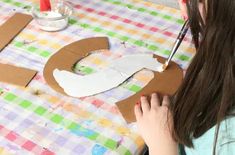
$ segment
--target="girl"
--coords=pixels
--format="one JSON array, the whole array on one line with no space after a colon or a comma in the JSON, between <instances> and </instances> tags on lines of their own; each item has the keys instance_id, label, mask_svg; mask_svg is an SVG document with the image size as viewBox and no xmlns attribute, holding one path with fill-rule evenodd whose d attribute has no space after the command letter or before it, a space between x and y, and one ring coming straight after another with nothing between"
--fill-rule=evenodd
<instances>
[{"instance_id":1,"label":"girl","mask_svg":"<svg viewBox=\"0 0 235 155\"><path fill-rule=\"evenodd\" d=\"M135 105L135 114L139 131L149 148L149 153L155 155L207 155L212 154L231 155L235 155L235 63L235 0L179 0L184 18L188 18L195 46L197 51L186 73L185 79L176 94L170 101L166 95L160 103L157 94L152 94L150 100L144 96L141 97L141 104Z\"/></svg>"}]
</instances>

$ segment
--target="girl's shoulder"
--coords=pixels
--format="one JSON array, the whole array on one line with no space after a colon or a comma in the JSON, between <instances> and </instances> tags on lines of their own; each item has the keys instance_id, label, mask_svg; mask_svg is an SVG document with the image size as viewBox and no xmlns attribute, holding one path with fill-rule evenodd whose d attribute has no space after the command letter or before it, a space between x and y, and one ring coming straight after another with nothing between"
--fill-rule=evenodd
<instances>
[{"instance_id":1,"label":"girl's shoulder","mask_svg":"<svg viewBox=\"0 0 235 155\"><path fill-rule=\"evenodd\" d=\"M235 117L228 117L223 121L221 122L219 132L216 148L217 152L218 155L228 155L235 154ZM186 155L203 155L208 154L208 155L212 154L213 150L215 133L216 129L216 126L214 126L205 133L200 137L196 139L193 140L194 148L185 148Z\"/></svg>"},{"instance_id":2,"label":"girl's shoulder","mask_svg":"<svg viewBox=\"0 0 235 155\"><path fill-rule=\"evenodd\" d=\"M226 118L226 119L221 122L220 127L220 131L223 132L221 131L226 132L224 131L230 132L230 130L234 130L235 126L235 114L234 116L230 116ZM231 133L235 134L235 132L230 133L233 134ZM214 126L213 128L215 128Z\"/></svg>"},{"instance_id":3,"label":"girl's shoulder","mask_svg":"<svg viewBox=\"0 0 235 155\"><path fill-rule=\"evenodd\" d=\"M219 134L218 140L217 149L218 154L225 155L230 155L235 154L235 117L229 117L222 122L221 123Z\"/></svg>"}]
</instances>

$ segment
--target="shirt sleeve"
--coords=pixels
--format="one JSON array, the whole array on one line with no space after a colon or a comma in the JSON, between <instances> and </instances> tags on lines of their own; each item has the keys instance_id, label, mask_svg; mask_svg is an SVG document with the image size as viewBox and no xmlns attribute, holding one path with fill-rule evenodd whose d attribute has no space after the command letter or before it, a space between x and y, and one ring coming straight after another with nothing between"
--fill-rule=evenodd
<instances>
[{"instance_id":1,"label":"shirt sleeve","mask_svg":"<svg viewBox=\"0 0 235 155\"><path fill-rule=\"evenodd\" d=\"M235 139L230 139L232 140L229 140L225 143L219 145L218 148L218 155L235 155Z\"/></svg>"}]
</instances>

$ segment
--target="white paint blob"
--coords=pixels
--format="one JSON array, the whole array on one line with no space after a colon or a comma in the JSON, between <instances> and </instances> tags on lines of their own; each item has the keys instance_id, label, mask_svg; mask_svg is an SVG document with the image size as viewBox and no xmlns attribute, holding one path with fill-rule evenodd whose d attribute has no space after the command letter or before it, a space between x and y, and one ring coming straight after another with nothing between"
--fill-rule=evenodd
<instances>
[{"instance_id":1,"label":"white paint blob","mask_svg":"<svg viewBox=\"0 0 235 155\"><path fill-rule=\"evenodd\" d=\"M55 69L53 72L53 75L58 84L63 88L65 93L71 96L76 97L82 97L94 95L111 89L116 87L123 83L125 81L135 73L139 71L144 68L149 69L155 71L160 71L159 69L161 68L162 64L157 61L157 59L153 58L153 54L136 54L134 55L129 55L123 56L117 59L116 59L110 63L108 68L103 69L95 73L87 75L82 76L68 71Z\"/></svg>"}]
</instances>

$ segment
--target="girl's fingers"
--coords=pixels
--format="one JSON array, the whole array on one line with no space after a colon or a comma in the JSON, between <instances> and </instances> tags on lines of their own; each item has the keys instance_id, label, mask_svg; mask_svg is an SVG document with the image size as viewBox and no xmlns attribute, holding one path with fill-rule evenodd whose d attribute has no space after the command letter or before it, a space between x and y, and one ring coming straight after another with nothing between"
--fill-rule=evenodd
<instances>
[{"instance_id":1,"label":"girl's fingers","mask_svg":"<svg viewBox=\"0 0 235 155\"><path fill-rule=\"evenodd\" d=\"M157 94L155 93L154 92L151 96L151 108L158 108L160 106L160 102Z\"/></svg>"},{"instance_id":2,"label":"girl's fingers","mask_svg":"<svg viewBox=\"0 0 235 155\"><path fill-rule=\"evenodd\" d=\"M163 97L162 106L169 106L170 102L169 97L167 96L165 96Z\"/></svg>"},{"instance_id":3,"label":"girl's fingers","mask_svg":"<svg viewBox=\"0 0 235 155\"><path fill-rule=\"evenodd\" d=\"M143 113L148 112L150 109L150 105L148 101L146 96L141 96L141 105Z\"/></svg>"},{"instance_id":4,"label":"girl's fingers","mask_svg":"<svg viewBox=\"0 0 235 155\"><path fill-rule=\"evenodd\" d=\"M137 122L141 117L143 115L140 104L138 103L137 103L134 108L134 111Z\"/></svg>"}]
</instances>

